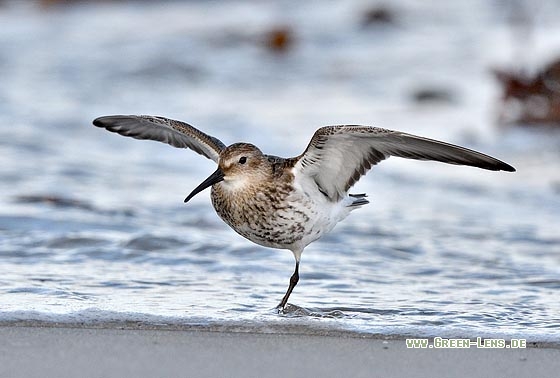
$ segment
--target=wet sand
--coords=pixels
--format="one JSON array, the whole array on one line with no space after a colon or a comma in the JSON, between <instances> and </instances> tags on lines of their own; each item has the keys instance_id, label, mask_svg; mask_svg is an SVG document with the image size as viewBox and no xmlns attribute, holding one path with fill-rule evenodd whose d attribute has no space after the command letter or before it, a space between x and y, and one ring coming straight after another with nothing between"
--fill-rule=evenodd
<instances>
[{"instance_id":1,"label":"wet sand","mask_svg":"<svg viewBox=\"0 0 560 378\"><path fill-rule=\"evenodd\" d=\"M94 328L63 326L39 326L5 325L0 327L0 377L138 377L342 377L368 377L375 376L392 377L413 376L417 377L502 376L514 377L531 376L555 376L560 368L560 349L556 346L533 344L526 349L407 349L404 338L349 335L315 335L213 331L187 329Z\"/></svg>"}]
</instances>

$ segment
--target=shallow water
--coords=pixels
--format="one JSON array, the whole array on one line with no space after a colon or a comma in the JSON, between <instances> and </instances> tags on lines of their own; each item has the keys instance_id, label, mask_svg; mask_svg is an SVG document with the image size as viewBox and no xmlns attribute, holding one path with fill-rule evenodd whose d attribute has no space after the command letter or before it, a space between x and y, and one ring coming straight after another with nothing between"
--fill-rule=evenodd
<instances>
[{"instance_id":1,"label":"shallow water","mask_svg":"<svg viewBox=\"0 0 560 378\"><path fill-rule=\"evenodd\" d=\"M265 331L277 324L299 324L312 333L318 328L368 333L474 337L494 334L560 343L560 134L549 131L498 130L493 123L498 90L488 68L511 60L515 50L502 7L481 2L463 1L425 5L404 0L396 2L397 24L364 28L359 21L365 7L362 2L301 4L297 2L191 2L102 4L43 9L16 1L0 7L0 157L0 321L31 320L95 322L112 320L220 326L233 324ZM293 270L292 253L259 247L241 238L221 222L210 205L208 190L185 206L183 198L214 169L213 163L191 152L117 136L91 126L91 120L99 115L112 114L158 114L184 120L229 143L242 140L255 143L265 152L286 157L301 153L317 126L344 123L371 124L442 139L493 154L518 168L515 174L392 159L379 165L355 187L355 193L368 192L371 204L354 212L327 237L309 246L303 254L300 282L290 299L294 310L279 316L273 309L284 293ZM553 43L547 36L560 33L559 8L552 2L544 2L535 14L539 22L528 64L537 65L548 59ZM267 30L276 25L289 25L294 31L294 46L284 53L269 52L262 41ZM410 93L424 86L442 87L451 94L451 100L425 104L413 102Z\"/></svg>"}]
</instances>

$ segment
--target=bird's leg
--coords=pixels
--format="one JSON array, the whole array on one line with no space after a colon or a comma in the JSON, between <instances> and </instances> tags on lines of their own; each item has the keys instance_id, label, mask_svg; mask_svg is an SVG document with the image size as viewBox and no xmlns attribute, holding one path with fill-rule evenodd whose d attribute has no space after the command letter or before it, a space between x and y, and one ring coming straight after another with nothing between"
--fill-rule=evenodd
<instances>
[{"instance_id":1,"label":"bird's leg","mask_svg":"<svg viewBox=\"0 0 560 378\"><path fill-rule=\"evenodd\" d=\"M277 308L280 311L278 312L283 311L287 303L289 297L299 280L299 262L300 261L296 260L295 270L293 274L290 279L290 283L287 291Z\"/></svg>"}]
</instances>

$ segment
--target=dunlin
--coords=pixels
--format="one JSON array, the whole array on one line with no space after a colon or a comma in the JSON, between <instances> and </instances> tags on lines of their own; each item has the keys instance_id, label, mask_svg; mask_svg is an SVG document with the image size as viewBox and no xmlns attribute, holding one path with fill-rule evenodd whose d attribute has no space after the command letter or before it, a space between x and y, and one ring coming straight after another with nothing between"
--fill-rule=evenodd
<instances>
[{"instance_id":1,"label":"dunlin","mask_svg":"<svg viewBox=\"0 0 560 378\"><path fill-rule=\"evenodd\" d=\"M206 188L211 186L211 198L214 208L223 221L239 234L253 242L263 246L290 250L295 258L295 270L290 279L288 290L278 306L278 311L283 311L290 295L298 282L300 258L305 247L330 231L353 210L368 203L365 194L350 194L349 190L372 166L391 156L422 160L432 160L453 164L470 166L497 171L516 171L513 167L488 155L458 146L401 132L373 127L348 125L322 127L316 131L303 154L292 158L284 158L263 154L260 149L250 143L237 143L227 146L218 139L208 135L183 122L155 116L114 115L97 118L93 121L94 125L122 135L140 139L148 139L164 142L178 148L189 148L217 163L218 168L186 197L185 202Z\"/></svg>"}]
</instances>

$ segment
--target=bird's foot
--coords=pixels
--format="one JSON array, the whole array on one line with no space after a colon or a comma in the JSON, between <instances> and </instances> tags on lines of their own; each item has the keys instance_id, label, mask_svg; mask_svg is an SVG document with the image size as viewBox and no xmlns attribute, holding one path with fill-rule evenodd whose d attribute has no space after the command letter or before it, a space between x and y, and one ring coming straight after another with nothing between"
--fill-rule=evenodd
<instances>
[{"instance_id":1,"label":"bird's foot","mask_svg":"<svg viewBox=\"0 0 560 378\"><path fill-rule=\"evenodd\" d=\"M287 313L284 311L291 305L287 304L285 305L281 303L275 307L275 311L276 310L278 314L283 314Z\"/></svg>"},{"instance_id":2,"label":"bird's foot","mask_svg":"<svg viewBox=\"0 0 560 378\"><path fill-rule=\"evenodd\" d=\"M291 314L301 308L299 306L288 303L282 304L284 303L281 303L275 307L275 310L280 314L286 315L287 314Z\"/></svg>"},{"instance_id":3,"label":"bird's foot","mask_svg":"<svg viewBox=\"0 0 560 378\"><path fill-rule=\"evenodd\" d=\"M298 317L301 316L307 316L311 314L312 312L302 307L288 303L286 305L282 306L283 305L278 305L275 309L279 315L285 315Z\"/></svg>"}]
</instances>

